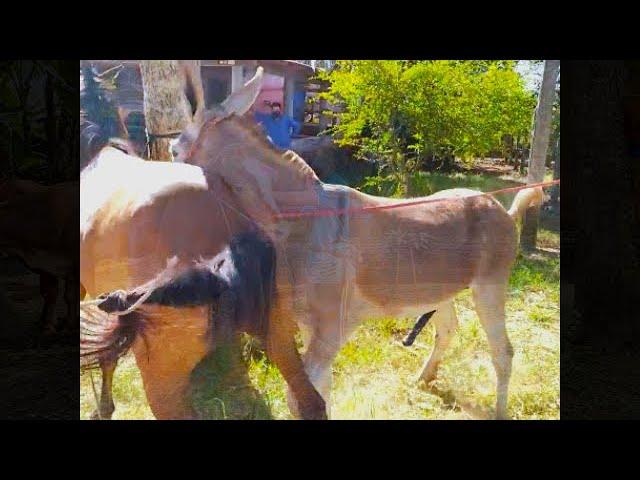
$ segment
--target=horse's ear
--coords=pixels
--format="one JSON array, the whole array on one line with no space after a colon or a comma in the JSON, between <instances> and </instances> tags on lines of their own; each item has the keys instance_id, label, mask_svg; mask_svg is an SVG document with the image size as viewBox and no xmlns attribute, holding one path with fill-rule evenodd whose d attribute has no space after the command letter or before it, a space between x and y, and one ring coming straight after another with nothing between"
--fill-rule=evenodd
<instances>
[{"instance_id":1,"label":"horse's ear","mask_svg":"<svg viewBox=\"0 0 640 480\"><path fill-rule=\"evenodd\" d=\"M204 119L205 101L201 75L201 63L197 60L183 60L178 61L183 73L185 82L184 88L187 99L191 106L191 111L194 123L202 122Z\"/></svg>"},{"instance_id":2,"label":"horse's ear","mask_svg":"<svg viewBox=\"0 0 640 480\"><path fill-rule=\"evenodd\" d=\"M227 114L234 114L238 116L244 115L253 105L261 91L263 82L264 71L263 67L259 66L254 77L250 80L240 89L232 93L221 105L223 107Z\"/></svg>"}]
</instances>

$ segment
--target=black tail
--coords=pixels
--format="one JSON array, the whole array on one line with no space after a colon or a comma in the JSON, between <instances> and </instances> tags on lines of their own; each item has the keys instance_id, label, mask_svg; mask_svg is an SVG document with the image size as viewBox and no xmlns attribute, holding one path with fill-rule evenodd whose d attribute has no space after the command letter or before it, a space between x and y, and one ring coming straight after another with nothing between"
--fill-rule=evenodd
<instances>
[{"instance_id":1,"label":"black tail","mask_svg":"<svg viewBox=\"0 0 640 480\"><path fill-rule=\"evenodd\" d=\"M233 333L241 331L264 337L267 333L269 316L275 290L275 277L276 257L274 245L259 232L251 232L235 236L228 247L215 257L200 262L178 275L167 275L167 270L162 272L143 289L135 289L130 292L116 291L103 296L103 301L97 306L102 315L92 311L81 320L81 351L85 351L87 362L92 363L89 359L117 358L126 352L137 335L143 332L146 325L150 320L138 311L123 315L116 315L129 309L145 296L143 304L168 306L176 308L207 305L212 307L211 325L216 340L224 339Z\"/></svg>"},{"instance_id":2,"label":"black tail","mask_svg":"<svg viewBox=\"0 0 640 480\"><path fill-rule=\"evenodd\" d=\"M114 362L128 351L138 335L143 334L147 320L141 313L137 312L120 316L108 314L97 306L80 307L80 365L82 369L98 367L101 362Z\"/></svg>"}]
</instances>

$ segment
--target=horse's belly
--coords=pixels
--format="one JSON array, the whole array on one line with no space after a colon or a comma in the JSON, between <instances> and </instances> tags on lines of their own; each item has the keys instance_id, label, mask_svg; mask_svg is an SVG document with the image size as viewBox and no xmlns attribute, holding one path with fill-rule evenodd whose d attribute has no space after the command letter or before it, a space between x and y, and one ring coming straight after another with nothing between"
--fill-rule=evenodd
<instances>
[{"instance_id":1,"label":"horse's belly","mask_svg":"<svg viewBox=\"0 0 640 480\"><path fill-rule=\"evenodd\" d=\"M392 311L428 304L436 304L447 300L469 285L473 278L477 265L478 252L454 244L445 248L434 244L431 249L412 247L400 247L392 245L382 250L386 253L376 255L372 252L363 257L369 261L359 261L356 270L356 283L362 296L382 308Z\"/></svg>"},{"instance_id":2,"label":"horse's belly","mask_svg":"<svg viewBox=\"0 0 640 480\"><path fill-rule=\"evenodd\" d=\"M370 305L367 312L370 316L373 311L380 315L409 316L424 313L424 308L444 302L450 299L467 286L464 285L442 283L434 284L426 283L422 284L402 285L390 283L385 285L359 285L357 290L358 296L362 298L361 303Z\"/></svg>"}]
</instances>

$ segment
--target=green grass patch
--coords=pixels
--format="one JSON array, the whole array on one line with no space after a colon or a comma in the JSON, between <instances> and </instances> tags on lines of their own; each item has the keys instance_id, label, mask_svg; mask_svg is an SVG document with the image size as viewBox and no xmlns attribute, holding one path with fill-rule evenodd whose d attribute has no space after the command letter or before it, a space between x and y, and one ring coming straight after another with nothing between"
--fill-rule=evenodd
<instances>
[{"instance_id":1,"label":"green grass patch","mask_svg":"<svg viewBox=\"0 0 640 480\"><path fill-rule=\"evenodd\" d=\"M453 173L425 172L417 172L410 177L409 186L412 196L427 196L442 190L454 188L466 188L485 192L489 192L522 185L522 183L510 179L492 175L470 174L461 172ZM402 197L402 188L398 179L391 177L367 177L359 189L368 194L392 197ZM496 194L496 199L508 208L515 197L515 193Z\"/></svg>"}]
</instances>

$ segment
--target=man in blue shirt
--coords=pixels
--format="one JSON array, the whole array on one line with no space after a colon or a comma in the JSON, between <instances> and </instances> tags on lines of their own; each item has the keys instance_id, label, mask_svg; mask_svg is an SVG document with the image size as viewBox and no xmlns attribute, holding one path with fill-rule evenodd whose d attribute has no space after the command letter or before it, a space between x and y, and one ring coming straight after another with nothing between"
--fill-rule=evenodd
<instances>
[{"instance_id":1,"label":"man in blue shirt","mask_svg":"<svg viewBox=\"0 0 640 480\"><path fill-rule=\"evenodd\" d=\"M281 105L277 102L270 103L271 109L271 114L256 112L255 115L256 120L261 124L270 140L276 147L285 150L289 149L291 144L291 135L299 133L302 126L299 122L288 116L281 114Z\"/></svg>"}]
</instances>

